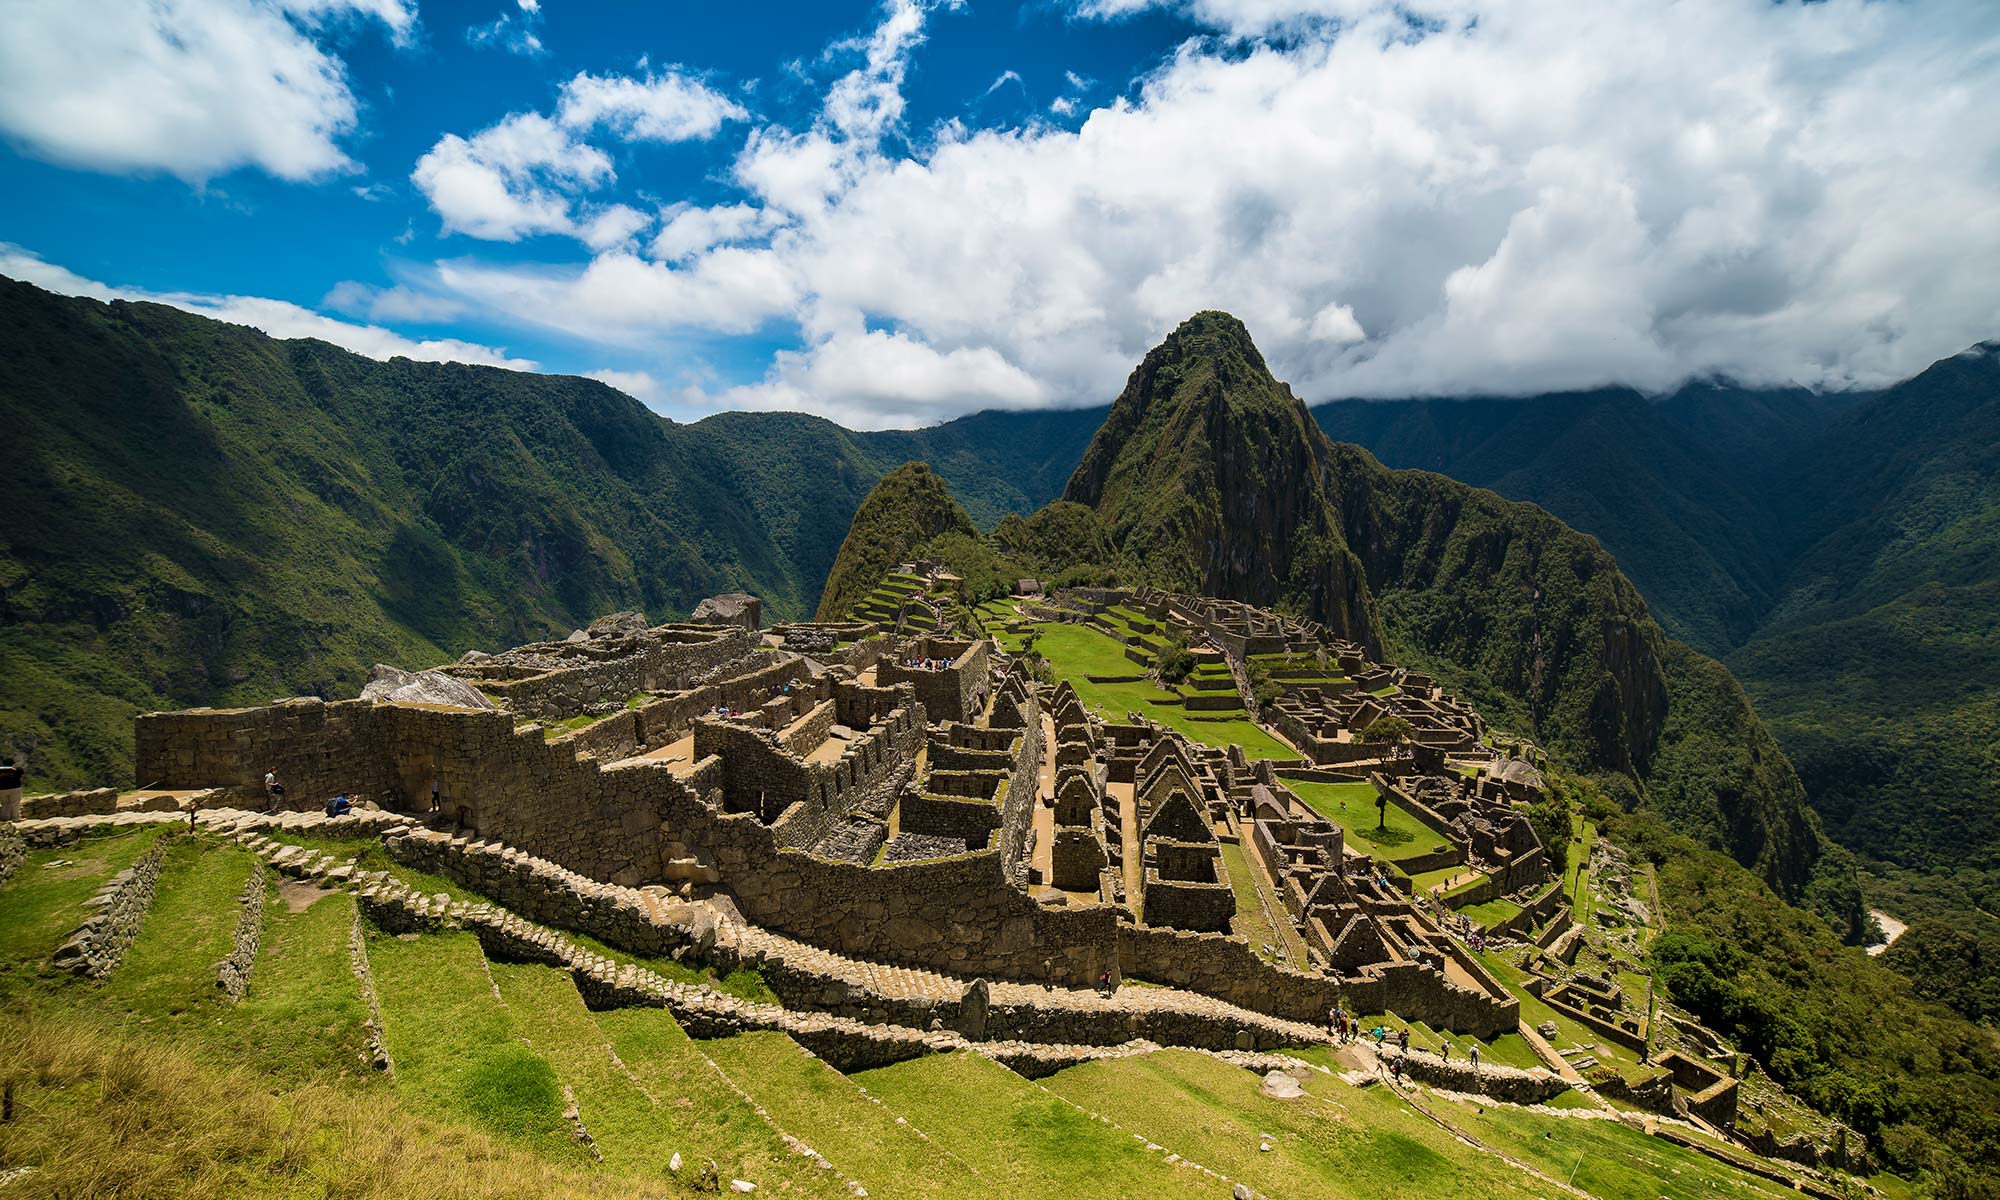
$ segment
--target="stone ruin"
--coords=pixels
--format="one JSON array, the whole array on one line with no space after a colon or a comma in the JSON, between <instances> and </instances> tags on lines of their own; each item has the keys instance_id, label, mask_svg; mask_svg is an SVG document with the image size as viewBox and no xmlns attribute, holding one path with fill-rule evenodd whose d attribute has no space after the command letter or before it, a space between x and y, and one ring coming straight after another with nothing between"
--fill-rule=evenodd
<instances>
[{"instance_id":1,"label":"stone ruin","mask_svg":"<svg viewBox=\"0 0 2000 1200\"><path fill-rule=\"evenodd\" d=\"M312 809L337 792L613 886L664 888L726 898L746 922L832 953L974 978L1086 987L1131 976L1186 989L1278 1019L1322 1024L1335 1001L1488 1037L1515 1027L1518 1004L1482 973L1448 965L1454 951L1420 907L1343 852L1340 829L1312 815L1236 751L1204 748L1150 722L1106 722L1089 715L1067 683L1049 688L1015 672L987 641L890 634L862 623L778 626L767 634L737 623L673 623L595 622L580 640L538 643L441 667L442 677L475 689L493 708L455 708L394 697L145 715L138 720L139 774L162 789L203 789L218 802L261 806L264 771L279 773L289 806ZM1236 933L1238 895L1256 891L1311 944L1313 961L1277 967ZM1499 854L1507 837L1469 826L1468 844ZM1235 861L1247 862L1256 881L1231 879Z\"/></svg>"}]
</instances>

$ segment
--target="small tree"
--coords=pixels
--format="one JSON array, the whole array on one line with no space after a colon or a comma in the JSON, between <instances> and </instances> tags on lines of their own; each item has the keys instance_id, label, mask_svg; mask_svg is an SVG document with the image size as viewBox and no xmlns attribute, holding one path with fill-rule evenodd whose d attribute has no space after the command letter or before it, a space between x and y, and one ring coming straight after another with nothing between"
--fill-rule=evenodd
<instances>
[{"instance_id":1,"label":"small tree","mask_svg":"<svg viewBox=\"0 0 2000 1200\"><path fill-rule=\"evenodd\" d=\"M1410 740L1414 730L1404 718L1391 715L1378 718L1357 733L1358 740L1364 743L1395 745Z\"/></svg>"},{"instance_id":2,"label":"small tree","mask_svg":"<svg viewBox=\"0 0 2000 1200\"><path fill-rule=\"evenodd\" d=\"M1182 682L1193 672L1195 661L1184 636L1176 632L1155 653L1154 662L1156 673L1162 683L1171 686Z\"/></svg>"}]
</instances>

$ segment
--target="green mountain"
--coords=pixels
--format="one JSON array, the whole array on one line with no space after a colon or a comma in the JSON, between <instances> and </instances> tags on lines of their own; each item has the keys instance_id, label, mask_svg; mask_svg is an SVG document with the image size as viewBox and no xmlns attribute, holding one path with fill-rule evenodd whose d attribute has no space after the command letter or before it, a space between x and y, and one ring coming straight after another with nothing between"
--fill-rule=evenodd
<instances>
[{"instance_id":1,"label":"green mountain","mask_svg":"<svg viewBox=\"0 0 2000 1200\"><path fill-rule=\"evenodd\" d=\"M819 620L841 620L898 564L909 560L934 539L951 534L977 539L979 532L949 492L946 483L923 463L911 461L887 474L876 485L854 515L823 590L817 616Z\"/></svg>"},{"instance_id":2,"label":"green mountain","mask_svg":"<svg viewBox=\"0 0 2000 1200\"><path fill-rule=\"evenodd\" d=\"M25 284L0 280L0 430L11 456L0 499L0 744L25 752L34 789L128 781L133 712L205 704L260 703L288 694L353 695L375 661L420 665L568 631L606 611L639 607L661 618L686 614L703 596L737 588L762 594L773 617L810 615L850 517L882 474L913 457L932 462L986 524L1052 499L1098 422L1093 413L988 414L917 432L856 433L801 414L723 414L689 425L667 421L599 382L458 365L370 360L315 341L282 341L166 307L57 297Z\"/></svg>"},{"instance_id":3,"label":"green mountain","mask_svg":"<svg viewBox=\"0 0 2000 1200\"><path fill-rule=\"evenodd\" d=\"M1210 312L1189 319L1136 369L1065 490L1064 499L1096 510L1119 550L1158 582L1302 612L1401 661L1429 668L1494 718L1530 734L1574 764L1617 774L1680 829L1735 856L1792 899L1808 895L1849 924L1859 922L1858 899L1843 857L1823 839L1794 771L1724 667L1662 633L1636 589L1601 546L1540 510L1429 472L1388 470L1363 449L1331 442L1287 388L1273 379L1246 331L1232 316Z\"/></svg>"},{"instance_id":4,"label":"green mountain","mask_svg":"<svg viewBox=\"0 0 2000 1200\"><path fill-rule=\"evenodd\" d=\"M2000 964L2000 924L1990 907L2000 876L2000 702L1991 683L2000 671L2000 356L1990 344L1941 361L1917 376L1877 393L1842 396L1697 386L1651 402L1631 392L1474 401L1340 402L1314 410L1329 435L1365 444L1394 466L1423 466L1539 505L1601 540L1631 574L1667 628L1729 663L1789 756L1832 835L1866 857L1886 906L1905 917L1933 914L1979 931Z\"/></svg>"}]
</instances>

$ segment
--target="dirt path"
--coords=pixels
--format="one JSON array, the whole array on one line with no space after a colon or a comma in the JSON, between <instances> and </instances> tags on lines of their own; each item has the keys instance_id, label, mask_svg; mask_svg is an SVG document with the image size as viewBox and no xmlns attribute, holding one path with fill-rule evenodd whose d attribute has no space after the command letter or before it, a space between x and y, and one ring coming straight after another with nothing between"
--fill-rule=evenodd
<instances>
[{"instance_id":1,"label":"dirt path","mask_svg":"<svg viewBox=\"0 0 2000 1200\"><path fill-rule=\"evenodd\" d=\"M1880 955L1907 930L1908 924L1897 919L1880 909L1871 909L1870 912L1882 928L1884 935L1884 941L1865 947L1866 953L1873 955Z\"/></svg>"}]
</instances>

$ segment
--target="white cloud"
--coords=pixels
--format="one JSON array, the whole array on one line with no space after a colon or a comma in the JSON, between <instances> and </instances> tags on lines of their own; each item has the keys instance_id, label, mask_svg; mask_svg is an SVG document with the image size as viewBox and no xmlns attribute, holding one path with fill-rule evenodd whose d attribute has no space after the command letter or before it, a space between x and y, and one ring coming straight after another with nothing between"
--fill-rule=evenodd
<instances>
[{"instance_id":1,"label":"white cloud","mask_svg":"<svg viewBox=\"0 0 2000 1200\"><path fill-rule=\"evenodd\" d=\"M411 177L442 220L444 230L487 240L514 241L536 234L572 235L597 252L624 247L651 221L629 206L591 207L585 196L616 181L610 156L586 140L594 131L607 130L624 141L683 141L712 137L726 121L747 118L747 111L705 85L674 72L643 79L579 74L563 86L554 118L536 112L514 113L469 138L447 133L419 160Z\"/></svg>"},{"instance_id":2,"label":"white cloud","mask_svg":"<svg viewBox=\"0 0 2000 1200\"><path fill-rule=\"evenodd\" d=\"M445 230L491 240L514 241L527 234L573 232L572 199L578 194L615 178L610 159L601 151L574 139L568 130L538 113L515 114L467 139L448 133L420 159L411 177L442 219Z\"/></svg>"},{"instance_id":3,"label":"white cloud","mask_svg":"<svg viewBox=\"0 0 2000 1200\"><path fill-rule=\"evenodd\" d=\"M344 281L335 285L320 302L322 306L331 310L376 321L420 323L442 323L464 316L469 308L462 300L401 286L381 288L354 281Z\"/></svg>"},{"instance_id":4,"label":"white cloud","mask_svg":"<svg viewBox=\"0 0 2000 1200\"><path fill-rule=\"evenodd\" d=\"M1198 0L1189 11L1230 33L1285 33L1229 46L1198 38L1080 125L968 131L953 124L901 139L903 80L930 10L893 0L873 33L835 48L843 68L810 125L753 128L732 169L740 195L710 207L670 207L647 262L623 250L562 270L460 264L451 283L526 320L620 343L794 322L804 341L756 385L712 397L732 403L805 407L875 425L951 416L971 405L1104 402L1149 345L1198 308L1225 307L1246 320L1277 371L1307 397L1550 390L1619 382L1655 388L1714 372L1754 383L1881 384L2000 330L2000 71L2000 8L1982 0L1777 5L1758 0L1605 0L1583 9L1528 0L1375 3L1371 0Z\"/></svg>"},{"instance_id":5,"label":"white cloud","mask_svg":"<svg viewBox=\"0 0 2000 1200\"><path fill-rule=\"evenodd\" d=\"M504 12L487 24L470 27L465 35L471 45L496 48L528 57L538 57L547 51L540 37L542 17L538 0L518 0L516 11Z\"/></svg>"},{"instance_id":6,"label":"white cloud","mask_svg":"<svg viewBox=\"0 0 2000 1200\"><path fill-rule=\"evenodd\" d=\"M708 139L716 134L725 122L748 119L747 110L699 81L672 71L643 79L582 73L563 85L556 118L566 127L581 131L604 127L625 141L677 142Z\"/></svg>"},{"instance_id":7,"label":"white cloud","mask_svg":"<svg viewBox=\"0 0 2000 1200\"><path fill-rule=\"evenodd\" d=\"M1000 73L984 92L982 96L990 96L1004 86L1010 83L1025 90L1025 86L1018 72L1008 69Z\"/></svg>"},{"instance_id":8,"label":"white cloud","mask_svg":"<svg viewBox=\"0 0 2000 1200\"><path fill-rule=\"evenodd\" d=\"M356 127L358 112L342 60L319 44L331 27L358 21L379 23L400 43L409 39L416 22L415 5L404 0L152 0L146 3L101 4L66 0L10 0L0 41L0 132L29 154L61 164L114 173L169 173L196 184L245 166L296 182L356 168L338 142Z\"/></svg>"},{"instance_id":9,"label":"white cloud","mask_svg":"<svg viewBox=\"0 0 2000 1200\"><path fill-rule=\"evenodd\" d=\"M957 348L942 352L905 334L868 331L837 334L803 352L780 351L765 382L730 389L704 399L709 406L729 409L802 410L825 415L854 429L911 428L933 423L939 411L970 411L989 408L1034 408L1046 403L1041 384L990 347Z\"/></svg>"},{"instance_id":10,"label":"white cloud","mask_svg":"<svg viewBox=\"0 0 2000 1200\"><path fill-rule=\"evenodd\" d=\"M681 261L720 245L739 242L764 235L774 229L780 218L769 210L744 204L733 204L713 207L677 206L663 214L664 225L649 249L653 257L670 262Z\"/></svg>"},{"instance_id":11,"label":"white cloud","mask_svg":"<svg viewBox=\"0 0 2000 1200\"><path fill-rule=\"evenodd\" d=\"M163 293L108 285L87 279L15 245L0 242L0 275L34 284L53 292L107 301L122 300L160 303L223 321L252 327L276 338L316 338L377 360L401 357L417 360L457 362L527 371L537 369L535 361L509 357L503 349L452 339L411 340L379 326L358 325L333 319L288 302L257 297L176 292Z\"/></svg>"},{"instance_id":12,"label":"white cloud","mask_svg":"<svg viewBox=\"0 0 2000 1200\"><path fill-rule=\"evenodd\" d=\"M600 381L651 407L660 408L668 399L666 388L650 373L643 371L626 371L607 368L585 373L585 377Z\"/></svg>"},{"instance_id":13,"label":"white cloud","mask_svg":"<svg viewBox=\"0 0 2000 1200\"><path fill-rule=\"evenodd\" d=\"M828 54L860 52L863 63L834 82L829 89L822 110L824 121L845 138L877 140L900 122L905 107L902 91L911 52L924 41L924 28L930 6L922 0L886 0L883 20L868 37L839 42ZM945 7L957 7L955 0Z\"/></svg>"}]
</instances>

